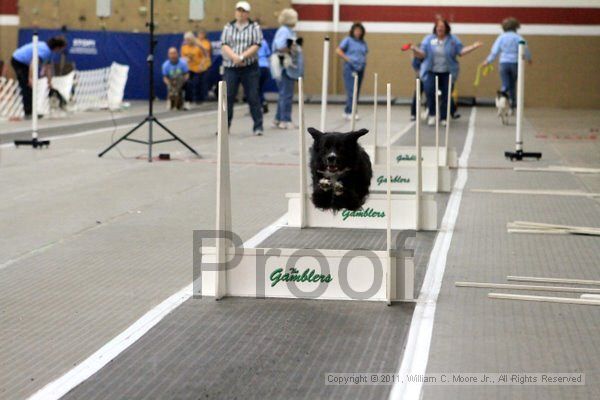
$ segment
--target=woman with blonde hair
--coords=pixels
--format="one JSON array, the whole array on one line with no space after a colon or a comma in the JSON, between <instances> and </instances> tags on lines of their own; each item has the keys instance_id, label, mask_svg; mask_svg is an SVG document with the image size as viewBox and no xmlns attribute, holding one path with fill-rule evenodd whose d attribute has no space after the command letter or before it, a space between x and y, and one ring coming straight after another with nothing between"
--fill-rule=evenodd
<instances>
[{"instance_id":1,"label":"woman with blonde hair","mask_svg":"<svg viewBox=\"0 0 600 400\"><path fill-rule=\"evenodd\" d=\"M499 72L502 83L501 91L508 93L511 105L511 112L513 113L516 106L516 90L515 90L518 72L518 47L520 42L525 40L516 31L521 27L519 22L516 18L510 17L502 20L502 27L504 32L497 38L493 45L489 55L482 65L486 66L494 62L495 58L500 54L499 61ZM531 64L531 55L527 46L525 49L525 58Z\"/></svg>"},{"instance_id":2,"label":"woman with blonde hair","mask_svg":"<svg viewBox=\"0 0 600 400\"><path fill-rule=\"evenodd\" d=\"M273 125L281 129L294 129L291 117L294 86L294 82L303 75L302 39L297 37L294 28L298 21L298 15L297 11L291 8L283 9L278 18L280 25L275 34L272 45L272 65L278 68L272 68L272 75L276 80L278 87L279 95L276 114L274 118Z\"/></svg>"}]
</instances>

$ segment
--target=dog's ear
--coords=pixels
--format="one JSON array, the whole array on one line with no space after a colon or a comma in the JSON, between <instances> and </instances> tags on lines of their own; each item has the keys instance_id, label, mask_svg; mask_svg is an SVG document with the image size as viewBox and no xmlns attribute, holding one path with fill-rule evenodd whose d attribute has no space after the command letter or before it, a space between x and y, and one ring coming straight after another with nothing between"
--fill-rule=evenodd
<instances>
[{"instance_id":1,"label":"dog's ear","mask_svg":"<svg viewBox=\"0 0 600 400\"><path fill-rule=\"evenodd\" d=\"M315 141L319 139L318 138L322 136L323 134L322 132L314 128L310 127L308 129L309 134L312 136Z\"/></svg>"},{"instance_id":2,"label":"dog's ear","mask_svg":"<svg viewBox=\"0 0 600 400\"><path fill-rule=\"evenodd\" d=\"M350 132L346 135L349 135L352 139L357 141L360 137L368 133L369 131L370 130L364 128L357 131Z\"/></svg>"}]
</instances>

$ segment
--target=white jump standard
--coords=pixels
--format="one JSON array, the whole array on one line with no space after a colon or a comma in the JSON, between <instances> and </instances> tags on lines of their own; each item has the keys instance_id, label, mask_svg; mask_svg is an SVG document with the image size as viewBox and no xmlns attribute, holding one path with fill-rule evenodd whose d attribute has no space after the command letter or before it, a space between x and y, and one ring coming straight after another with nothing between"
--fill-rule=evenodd
<instances>
[{"instance_id":1,"label":"white jump standard","mask_svg":"<svg viewBox=\"0 0 600 400\"><path fill-rule=\"evenodd\" d=\"M371 229L383 229L386 218L387 194L371 192L362 210L354 211L345 210L335 213L319 210L310 201L310 194L306 189L306 185L301 183L299 193L288 193L288 225L292 227L356 228ZM415 193L401 194L395 193L391 195L393 213L391 217L392 229L401 230L413 229L418 230L437 230L437 207L433 195L422 195L421 157L418 157L411 172L413 179L411 188ZM307 150L304 138L306 132L301 132L300 150L301 158L305 163ZM420 139L420 122L417 121L415 154L421 155ZM383 165L376 170L384 169L383 176L387 175L386 166ZM300 170L306 169L306 164L300 164ZM391 170L392 176L396 173L395 166ZM391 113L391 105L388 104L388 113ZM393 147L388 143L391 152ZM388 98L388 103L391 97L391 93ZM302 90L301 84L298 89ZM300 99L304 95L299 95ZM300 115L300 120L304 119ZM301 171L301 176L305 173ZM300 216L304 215L304 219Z\"/></svg>"},{"instance_id":2,"label":"white jump standard","mask_svg":"<svg viewBox=\"0 0 600 400\"><path fill-rule=\"evenodd\" d=\"M439 147L439 123L436 123L436 146L422 146L422 191L434 193L451 191L451 178L450 167L456 164L456 149L447 150L449 146ZM392 192L416 192L416 152L414 147L408 146L392 146L391 147L392 155ZM377 122L375 117L373 123L373 145L362 145L371 158L373 166L373 179L371 187L374 192L385 190L383 185L387 182L385 164L380 161L386 159L386 146L378 146L376 134L377 130ZM375 74L374 85L374 114L376 115L377 107L377 74ZM436 121L439 121L439 106L436 106ZM448 160L448 154L452 156L452 160ZM448 140L448 130L446 136L446 145Z\"/></svg>"},{"instance_id":3,"label":"white jump standard","mask_svg":"<svg viewBox=\"0 0 600 400\"><path fill-rule=\"evenodd\" d=\"M201 255L200 287L202 296L213 296L218 299L228 296L253 297L300 298L381 301L389 304L393 301L414 301L414 265L412 257L406 257L404 263L397 263L396 255L392 248L392 215L395 211L392 206L391 190L388 189L387 202L382 208L386 216L380 227L386 229L386 251L357 250L278 248L235 248L227 238L217 238L215 247L196 249ZM218 123L217 204L216 231L231 232L231 204L226 95L226 82L219 82ZM300 142L304 146L303 94L301 78L299 88L300 114L299 118ZM310 212L304 213L300 208L297 218L301 227L305 218L310 222ZM306 187L306 172L301 174L301 186ZM306 155L301 153L301 163L306 164ZM275 234L283 226L274 228Z\"/></svg>"}]
</instances>

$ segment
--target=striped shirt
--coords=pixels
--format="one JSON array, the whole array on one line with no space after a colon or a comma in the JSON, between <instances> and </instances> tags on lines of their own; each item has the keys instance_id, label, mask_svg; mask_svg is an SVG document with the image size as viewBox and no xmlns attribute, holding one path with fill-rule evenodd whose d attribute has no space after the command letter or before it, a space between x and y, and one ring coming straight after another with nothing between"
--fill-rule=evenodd
<instances>
[{"instance_id":1,"label":"striped shirt","mask_svg":"<svg viewBox=\"0 0 600 400\"><path fill-rule=\"evenodd\" d=\"M240 27L235 20L227 24L222 31L221 40L222 45L226 45L230 47L234 53L240 55L252 45L256 45L260 47L263 38L261 28L255 21L250 20L247 24L241 27ZM257 53L256 53L250 57L245 58L241 66L247 66L256 63L258 59ZM223 67L238 67L223 52Z\"/></svg>"}]
</instances>

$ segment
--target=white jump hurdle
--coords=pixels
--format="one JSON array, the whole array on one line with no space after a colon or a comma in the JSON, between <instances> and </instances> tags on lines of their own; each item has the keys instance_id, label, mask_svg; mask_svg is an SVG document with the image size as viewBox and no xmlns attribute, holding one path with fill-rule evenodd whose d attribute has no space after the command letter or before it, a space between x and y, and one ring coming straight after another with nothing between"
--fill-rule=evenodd
<instances>
[{"instance_id":1,"label":"white jump hurdle","mask_svg":"<svg viewBox=\"0 0 600 400\"><path fill-rule=\"evenodd\" d=\"M227 296L250 297L303 298L380 301L390 304L394 301L414 301L414 263L412 257L405 258L404 263L398 263L391 244L392 217L394 212L391 190L388 186L387 203L382 208L386 214L387 225L379 224L386 227L386 251L277 248L234 248L226 238L217 239L215 247L201 248L201 264L200 285L203 296L213 296L218 299ZM217 205L216 231L231 231L231 194L229 164L229 135L227 123L226 82L219 82L218 115ZM303 86L299 79L299 127L301 134L299 140L303 147L305 143L303 113ZM301 176L301 186L306 187L306 171ZM306 154L300 153L301 163L305 166ZM297 216L301 222L306 215L300 210ZM390 109L388 102L388 122Z\"/></svg>"},{"instance_id":2,"label":"white jump hurdle","mask_svg":"<svg viewBox=\"0 0 600 400\"><path fill-rule=\"evenodd\" d=\"M423 176L422 189L426 192L449 192L451 188L451 179L450 166L456 162L456 151L445 146L439 146L439 99L436 99L436 127L435 131L436 141L436 146L421 146ZM416 192L416 149L411 146L391 146L393 165L391 178L393 192ZM386 147L377 145L376 131L377 127L376 113L377 109L377 74L375 74L374 81L374 118L373 125L374 137L372 145L362 145L372 159L374 176L371 187L374 192L383 190L386 180L386 166L380 160L386 160ZM446 145L448 141L449 121L446 123ZM436 77L436 93L439 93L438 85ZM449 91L451 86L450 82Z\"/></svg>"},{"instance_id":3,"label":"white jump hurdle","mask_svg":"<svg viewBox=\"0 0 600 400\"><path fill-rule=\"evenodd\" d=\"M310 196L303 176L299 193L288 193L288 225L294 227L323 227L381 229L388 215L385 210L387 206L387 195L380 193L371 193L362 210L356 211L343 210L337 213L317 209L310 201ZM391 218L392 228L400 230L414 229L437 230L437 207L433 195L425 195L421 194L422 181L421 162L419 158L410 169L411 187L407 190L415 193L400 194L394 193L391 198L393 211ZM307 148L303 139L307 132L301 131L300 151L301 157L300 172L301 178L306 168L306 156ZM417 142L414 150L415 154L420 154L420 121L416 125ZM386 164L375 166L374 172L387 177ZM393 176L396 172L396 165L389 168ZM374 189L385 190L384 184L380 184ZM398 191L393 188L396 184L392 178L392 191ZM387 100L391 102L391 93ZM301 104L299 109L304 110ZM391 152L392 146L388 143ZM299 95L299 100L304 96ZM302 115L299 120L304 120ZM301 84L298 90L302 90ZM391 114L391 103L389 106Z\"/></svg>"}]
</instances>

